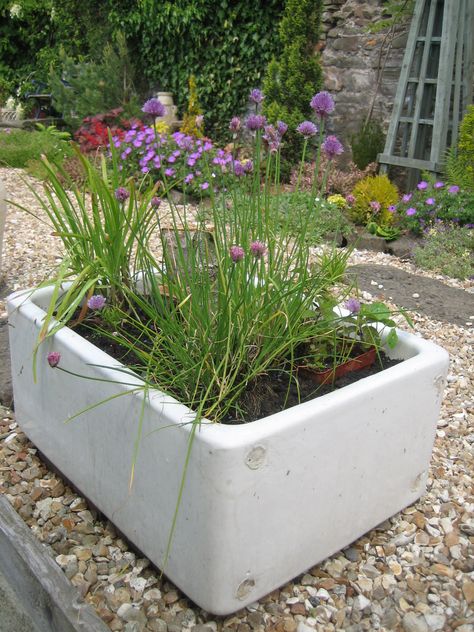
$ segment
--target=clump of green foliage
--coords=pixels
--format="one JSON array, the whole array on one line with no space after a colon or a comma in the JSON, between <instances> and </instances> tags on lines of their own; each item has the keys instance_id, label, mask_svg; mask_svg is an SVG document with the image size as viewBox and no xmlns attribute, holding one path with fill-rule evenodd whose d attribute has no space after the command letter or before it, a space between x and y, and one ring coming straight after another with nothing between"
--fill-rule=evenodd
<instances>
[{"instance_id":1,"label":"clump of green foliage","mask_svg":"<svg viewBox=\"0 0 474 632\"><path fill-rule=\"evenodd\" d=\"M474 276L474 230L456 225L440 224L428 230L423 247L417 247L414 252L415 262L421 267L441 273L451 277L462 279Z\"/></svg>"},{"instance_id":2,"label":"clump of green foliage","mask_svg":"<svg viewBox=\"0 0 474 632\"><path fill-rule=\"evenodd\" d=\"M463 189L474 191L474 105L469 105L459 129L459 135L457 147L449 150L446 165L446 171L449 182L457 184Z\"/></svg>"},{"instance_id":3,"label":"clump of green foliage","mask_svg":"<svg viewBox=\"0 0 474 632\"><path fill-rule=\"evenodd\" d=\"M356 224L365 225L372 222L381 227L386 227L392 225L394 216L392 210L398 202L398 191L396 187L385 174L383 175L370 176L360 181L354 188L352 193L354 200L349 210L349 214L351 218Z\"/></svg>"},{"instance_id":4,"label":"clump of green foliage","mask_svg":"<svg viewBox=\"0 0 474 632\"><path fill-rule=\"evenodd\" d=\"M40 161L42 155L46 156L53 163L62 162L65 158L73 153L62 132L51 126L48 128L43 127L40 131L28 131L20 129L0 130L0 165L16 168L24 168L32 166L35 161Z\"/></svg>"},{"instance_id":5,"label":"clump of green foliage","mask_svg":"<svg viewBox=\"0 0 474 632\"><path fill-rule=\"evenodd\" d=\"M359 169L364 170L370 164L377 161L378 154L382 152L384 148L385 136L383 129L379 121L372 119L363 123L356 134L351 137L351 145L353 161Z\"/></svg>"},{"instance_id":6,"label":"clump of green foliage","mask_svg":"<svg viewBox=\"0 0 474 632\"><path fill-rule=\"evenodd\" d=\"M197 117L202 116L203 113L199 103L197 90L196 79L194 75L191 75L189 79L189 88L188 107L186 112L183 117L183 123L181 129L183 133L196 137L202 137L202 125L197 125Z\"/></svg>"},{"instance_id":7,"label":"clump of green foliage","mask_svg":"<svg viewBox=\"0 0 474 632\"><path fill-rule=\"evenodd\" d=\"M266 96L264 103L264 113L272 124L281 119L288 124L289 130L285 140L283 159L294 165L298 162L303 142L301 135L296 132L296 127L303 121L310 118L312 111L310 107L311 98L321 88L322 74L319 58L314 54L319 38L322 2L311 0L287 0L284 15L280 25L281 54L269 63L264 83L264 92Z\"/></svg>"}]
</instances>

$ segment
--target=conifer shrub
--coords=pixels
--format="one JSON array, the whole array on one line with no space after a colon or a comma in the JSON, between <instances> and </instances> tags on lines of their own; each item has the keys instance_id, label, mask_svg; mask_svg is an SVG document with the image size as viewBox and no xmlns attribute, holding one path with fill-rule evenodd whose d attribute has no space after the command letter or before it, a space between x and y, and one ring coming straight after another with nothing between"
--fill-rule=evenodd
<instances>
[{"instance_id":1,"label":"conifer shrub","mask_svg":"<svg viewBox=\"0 0 474 632\"><path fill-rule=\"evenodd\" d=\"M349 214L351 218L356 224L365 226L370 222L374 222L381 227L386 227L392 225L394 220L394 212L398 199L398 191L396 187L385 174L383 175L370 176L360 181L354 188L352 192L352 204L349 209Z\"/></svg>"},{"instance_id":2,"label":"conifer shrub","mask_svg":"<svg viewBox=\"0 0 474 632\"><path fill-rule=\"evenodd\" d=\"M377 161L378 154L382 152L384 148L385 136L383 129L379 121L373 119L362 123L357 133L351 137L352 159L359 169L364 170L370 164Z\"/></svg>"},{"instance_id":3,"label":"conifer shrub","mask_svg":"<svg viewBox=\"0 0 474 632\"><path fill-rule=\"evenodd\" d=\"M203 124L202 119L203 113L199 103L196 81L196 77L192 74L189 78L189 83L188 81L189 88L188 105L187 110L183 117L183 123L181 129L182 132L188 135L196 137L203 137Z\"/></svg>"},{"instance_id":4,"label":"conifer shrub","mask_svg":"<svg viewBox=\"0 0 474 632\"><path fill-rule=\"evenodd\" d=\"M458 185L463 189L474 191L474 105L469 105L467 111L460 126L457 148L451 149L448 154L446 165L446 170L449 182Z\"/></svg>"}]
</instances>

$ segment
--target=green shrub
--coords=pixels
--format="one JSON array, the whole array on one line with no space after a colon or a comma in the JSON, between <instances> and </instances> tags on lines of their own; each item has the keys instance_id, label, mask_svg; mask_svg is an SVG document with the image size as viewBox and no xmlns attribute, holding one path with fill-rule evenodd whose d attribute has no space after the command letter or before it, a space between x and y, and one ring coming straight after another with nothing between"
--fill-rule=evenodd
<instances>
[{"instance_id":1,"label":"green shrub","mask_svg":"<svg viewBox=\"0 0 474 632\"><path fill-rule=\"evenodd\" d=\"M377 175L365 178L358 183L354 188L352 194L353 198L353 203L349 210L349 214L351 218L356 224L365 225L370 222L374 222L381 227L386 227L393 224L394 216L393 211L398 201L398 191L396 187L389 179L386 175Z\"/></svg>"},{"instance_id":2,"label":"green shrub","mask_svg":"<svg viewBox=\"0 0 474 632\"><path fill-rule=\"evenodd\" d=\"M33 161L39 161L42 155L47 156L50 161L61 161L68 155L72 155L72 150L66 141L46 129L32 132L17 129L8 131L0 130L0 165L16 168L25 168Z\"/></svg>"},{"instance_id":3,"label":"green shrub","mask_svg":"<svg viewBox=\"0 0 474 632\"><path fill-rule=\"evenodd\" d=\"M451 277L462 279L474 276L474 230L456 225L440 224L428 230L424 247L416 247L414 253L415 262L421 267L441 273Z\"/></svg>"},{"instance_id":4,"label":"green shrub","mask_svg":"<svg viewBox=\"0 0 474 632\"><path fill-rule=\"evenodd\" d=\"M375 120L371 120L362 124L358 132L351 137L351 144L353 161L359 169L364 170L369 164L377 161L377 156L384 150L385 135L380 122Z\"/></svg>"},{"instance_id":5,"label":"green shrub","mask_svg":"<svg viewBox=\"0 0 474 632\"><path fill-rule=\"evenodd\" d=\"M311 0L287 0L284 15L280 25L280 38L282 45L282 51L279 57L272 60L267 69L264 85L264 92L266 96L264 103L264 113L272 124L282 119L289 127L285 140L285 148L283 152L283 159L295 165L300 157L303 143L302 137L295 129L303 121L310 118L312 114L310 103L312 97L321 87L322 75L320 62L314 51L318 43L319 37L322 2Z\"/></svg>"},{"instance_id":6,"label":"green shrub","mask_svg":"<svg viewBox=\"0 0 474 632\"><path fill-rule=\"evenodd\" d=\"M202 115L203 113L199 103L195 76L191 75L189 79L189 93L187 110L183 117L183 123L181 129L182 133L196 137L202 137L202 125L198 126L196 121L198 116Z\"/></svg>"},{"instance_id":7,"label":"green shrub","mask_svg":"<svg viewBox=\"0 0 474 632\"><path fill-rule=\"evenodd\" d=\"M470 105L460 127L457 147L449 151L446 164L446 172L450 183L459 185L462 188L474 191L474 105Z\"/></svg>"}]
</instances>

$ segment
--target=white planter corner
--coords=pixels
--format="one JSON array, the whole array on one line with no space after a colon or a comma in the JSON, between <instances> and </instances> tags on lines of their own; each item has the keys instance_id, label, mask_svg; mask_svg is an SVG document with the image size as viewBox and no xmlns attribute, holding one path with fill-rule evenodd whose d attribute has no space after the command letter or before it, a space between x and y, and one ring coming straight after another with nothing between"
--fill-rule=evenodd
<instances>
[{"instance_id":1,"label":"white planter corner","mask_svg":"<svg viewBox=\"0 0 474 632\"><path fill-rule=\"evenodd\" d=\"M195 435L174 537L165 573L194 603L217 615L228 614L248 605L347 545L418 498L424 492L448 363L448 353L435 345L411 334L399 331L400 343L392 354L406 361L337 391L247 425L231 426L203 423ZM121 379L116 370L89 365L115 366L117 362L66 327L39 350L37 384L32 379L32 353L48 299L48 290L42 289L29 296L16 292L8 301L14 394L17 421L31 440L62 473L114 523L153 563L162 567L189 438L191 413L186 407L154 390L145 405L142 435L132 491L128 490L133 447L138 430L142 395L120 396L65 425L65 419L82 409L130 387L74 377L47 366L46 353L53 350L61 352L61 366L76 373L111 380Z\"/></svg>"}]
</instances>

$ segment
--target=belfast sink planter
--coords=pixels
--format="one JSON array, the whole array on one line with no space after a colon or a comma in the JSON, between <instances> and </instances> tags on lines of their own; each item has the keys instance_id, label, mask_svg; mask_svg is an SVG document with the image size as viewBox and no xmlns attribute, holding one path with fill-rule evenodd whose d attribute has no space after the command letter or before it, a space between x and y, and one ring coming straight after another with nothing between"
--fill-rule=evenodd
<instances>
[{"instance_id":1,"label":"belfast sink planter","mask_svg":"<svg viewBox=\"0 0 474 632\"><path fill-rule=\"evenodd\" d=\"M165 573L194 603L215 614L224 615L246 606L342 548L420 497L424 493L449 356L443 349L414 335L399 331L399 345L387 354L406 361L329 394L249 424L236 426L202 423L194 439L174 536ZM139 378L127 378L128 386L116 382L125 376L113 370L116 361L66 327L40 347L37 364L37 382L33 382L33 350L51 293L45 288L30 294L15 293L8 300L15 408L18 423L37 448L155 564L162 567L177 500L194 414L186 407L157 390L151 392L144 403L141 392L110 400L66 424L66 418L89 406L140 384ZM143 426L133 485L128 491L133 449L144 404ZM95 379L80 379L47 365L46 353L53 350L61 353L60 367Z\"/></svg>"}]
</instances>

